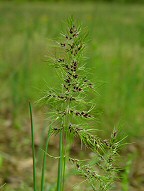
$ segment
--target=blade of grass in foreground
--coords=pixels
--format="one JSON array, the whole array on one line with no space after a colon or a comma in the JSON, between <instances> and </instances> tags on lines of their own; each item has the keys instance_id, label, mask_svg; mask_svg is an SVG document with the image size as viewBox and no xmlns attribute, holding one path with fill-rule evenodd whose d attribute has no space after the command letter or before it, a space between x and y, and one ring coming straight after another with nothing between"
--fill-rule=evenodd
<instances>
[{"instance_id":1,"label":"blade of grass in foreground","mask_svg":"<svg viewBox=\"0 0 144 191\"><path fill-rule=\"evenodd\" d=\"M61 130L60 133L60 145L59 143L60 149L59 147L60 153L60 157L58 167L58 172L57 187L57 191L62 191L63 189L63 185L64 179L63 174L64 166L63 168L64 164L64 160L63 147L63 130Z\"/></svg>"},{"instance_id":2,"label":"blade of grass in foreground","mask_svg":"<svg viewBox=\"0 0 144 191\"><path fill-rule=\"evenodd\" d=\"M49 141L51 134L51 129L52 127L51 124L49 129L47 138L46 143L45 151L43 157L43 164L42 169L41 182L41 191L44 191L45 175L46 163L46 154L48 151L48 147Z\"/></svg>"},{"instance_id":3,"label":"blade of grass in foreground","mask_svg":"<svg viewBox=\"0 0 144 191\"><path fill-rule=\"evenodd\" d=\"M33 122L32 111L32 107L30 101L29 103L29 109L30 113L31 127L31 135L32 145L32 149L33 163L33 181L34 191L37 191L36 184L36 159L35 154L34 139L34 127Z\"/></svg>"}]
</instances>

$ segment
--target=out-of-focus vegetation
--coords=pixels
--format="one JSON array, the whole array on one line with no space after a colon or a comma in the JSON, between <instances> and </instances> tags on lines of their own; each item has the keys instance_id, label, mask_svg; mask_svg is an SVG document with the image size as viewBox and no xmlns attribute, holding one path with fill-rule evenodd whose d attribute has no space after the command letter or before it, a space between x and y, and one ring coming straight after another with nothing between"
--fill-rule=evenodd
<instances>
[{"instance_id":1,"label":"out-of-focus vegetation","mask_svg":"<svg viewBox=\"0 0 144 191\"><path fill-rule=\"evenodd\" d=\"M91 3L80 5L82 4L48 4L42 3L30 4L0 3L0 55L1 97L1 112L15 120L17 125L17 119L22 120L21 115L27 107L27 101L30 99L37 100L42 92L45 88L45 80L50 86L54 83L58 85L58 81L53 81L54 71L47 67L46 59L45 55L47 55L53 43L48 39L56 39L60 31L62 30L61 23L67 16L72 15L82 21L85 26L88 26L89 32L89 37L88 50L86 54L88 58L86 67L93 71L93 75L89 75L93 82L94 79L98 91L101 95L97 95L97 109L104 112L102 119L96 126L106 130L113 128L113 126L119 123L125 126L125 130L129 135L129 137L142 135L144 121L143 116L144 101L143 97L144 77L143 79L144 67L144 56L143 52L144 48L144 30L143 19L144 17L143 6L133 5L128 6L112 4L95 4Z\"/></svg>"},{"instance_id":2,"label":"out-of-focus vegetation","mask_svg":"<svg viewBox=\"0 0 144 191\"><path fill-rule=\"evenodd\" d=\"M11 2L13 1L20 2L18 1L23 2L96 2L94 3L101 2L116 3L144 3L144 0L7 0L7 1ZM1 1L5 1L6 0L1 0Z\"/></svg>"}]
</instances>

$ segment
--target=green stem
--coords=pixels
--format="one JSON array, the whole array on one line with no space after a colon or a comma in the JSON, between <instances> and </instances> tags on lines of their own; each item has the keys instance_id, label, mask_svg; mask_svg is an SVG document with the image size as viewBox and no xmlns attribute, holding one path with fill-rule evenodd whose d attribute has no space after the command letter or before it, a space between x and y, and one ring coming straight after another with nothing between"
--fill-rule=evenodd
<instances>
[{"instance_id":1,"label":"green stem","mask_svg":"<svg viewBox=\"0 0 144 191\"><path fill-rule=\"evenodd\" d=\"M33 122L32 111L32 107L30 101L29 103L29 109L30 113L31 127L31 134L32 146L32 150L33 164L33 181L34 191L37 191L36 184L36 159L35 154L34 139L34 127Z\"/></svg>"},{"instance_id":2,"label":"green stem","mask_svg":"<svg viewBox=\"0 0 144 191\"><path fill-rule=\"evenodd\" d=\"M43 164L42 169L41 182L41 191L44 191L45 175L46 163L46 154L48 151L48 145L51 134L51 130L52 126L51 125L48 132L48 136L47 137L45 151L43 157Z\"/></svg>"},{"instance_id":3,"label":"green stem","mask_svg":"<svg viewBox=\"0 0 144 191\"><path fill-rule=\"evenodd\" d=\"M64 176L63 178L64 172L64 160L63 145L63 128L60 132L60 136L59 147L60 157L58 167L58 174L57 187L57 191L62 191L64 186Z\"/></svg>"}]
</instances>

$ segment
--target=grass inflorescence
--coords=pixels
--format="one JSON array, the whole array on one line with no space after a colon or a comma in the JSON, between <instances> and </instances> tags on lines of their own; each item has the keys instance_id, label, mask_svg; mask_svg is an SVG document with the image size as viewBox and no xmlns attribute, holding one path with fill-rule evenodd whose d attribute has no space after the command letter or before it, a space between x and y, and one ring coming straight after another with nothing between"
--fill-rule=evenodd
<instances>
[{"instance_id":1,"label":"grass inflorescence","mask_svg":"<svg viewBox=\"0 0 144 191\"><path fill-rule=\"evenodd\" d=\"M61 83L61 88L57 89L47 89L45 95L39 100L44 102L45 105L50 104L52 110L49 114L52 124L49 130L43 162L41 186L41 191L44 191L44 181L46 161L46 154L48 147L48 141L53 134L59 134L59 157L57 180L57 191L63 191L65 187L66 166L68 162L72 162L76 168L76 173L85 179L89 184L93 190L105 191L110 190L116 179L116 175L118 170L116 163L118 155L117 153L122 142L117 139L118 130L114 130L109 139L105 140L93 133L92 133L95 128L94 126L90 126L90 120L95 120L95 115L93 115L93 110L95 110L95 106L94 101L87 98L87 92L91 91L95 93L95 88L93 83L87 78L87 74L85 71L85 56L84 58L85 42L88 33L83 32L83 28L79 25L75 24L74 20L71 18L67 20L68 26L65 32L61 34L62 38L57 42L58 46L58 53L55 53L56 56L49 58L48 62L55 68ZM93 152L93 158L82 161L78 159L71 158L70 153L70 149L76 136L81 142L81 143ZM34 176L35 174L35 168L34 170ZM34 155L34 147L33 150Z\"/></svg>"}]
</instances>

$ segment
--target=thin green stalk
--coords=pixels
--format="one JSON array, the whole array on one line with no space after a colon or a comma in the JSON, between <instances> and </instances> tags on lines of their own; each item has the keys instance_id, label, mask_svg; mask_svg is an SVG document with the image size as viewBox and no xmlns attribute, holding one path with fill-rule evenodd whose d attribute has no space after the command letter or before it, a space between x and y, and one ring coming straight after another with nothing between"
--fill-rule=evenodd
<instances>
[{"instance_id":1,"label":"thin green stalk","mask_svg":"<svg viewBox=\"0 0 144 191\"><path fill-rule=\"evenodd\" d=\"M64 186L65 176L66 166L66 162L67 158L65 157L69 156L69 147L68 143L69 137L68 133L66 131L65 136L63 152L64 153L63 164L63 188ZM69 117L68 115L64 117L64 126L67 127L68 127L70 122ZM67 110L70 110L70 102L69 99L66 103Z\"/></svg>"},{"instance_id":2,"label":"thin green stalk","mask_svg":"<svg viewBox=\"0 0 144 191\"><path fill-rule=\"evenodd\" d=\"M64 158L63 156L63 189L64 187L65 175L66 163L66 154Z\"/></svg>"},{"instance_id":3,"label":"thin green stalk","mask_svg":"<svg viewBox=\"0 0 144 191\"><path fill-rule=\"evenodd\" d=\"M0 190L1 189L7 184L5 182L4 184L0 186Z\"/></svg>"},{"instance_id":4,"label":"thin green stalk","mask_svg":"<svg viewBox=\"0 0 144 191\"><path fill-rule=\"evenodd\" d=\"M42 169L41 182L41 191L44 191L45 175L46 163L46 153L48 152L48 148L49 140L50 139L52 126L50 124L50 128L49 129L47 138L46 143L45 151L43 157L43 164Z\"/></svg>"},{"instance_id":5,"label":"thin green stalk","mask_svg":"<svg viewBox=\"0 0 144 191\"><path fill-rule=\"evenodd\" d=\"M34 127L32 113L32 107L30 101L29 104L29 109L30 113L31 127L31 134L32 146L32 150L33 164L33 181L34 191L37 191L36 182L36 159L35 154L34 139Z\"/></svg>"},{"instance_id":6,"label":"thin green stalk","mask_svg":"<svg viewBox=\"0 0 144 191\"><path fill-rule=\"evenodd\" d=\"M60 132L60 138L59 145L60 157L58 167L58 172L57 187L57 191L62 191L63 189L63 185L64 179L63 175L64 171L63 173L64 167L64 160L63 145L63 128Z\"/></svg>"}]
</instances>

